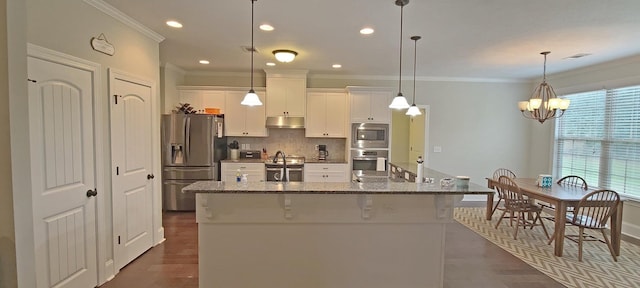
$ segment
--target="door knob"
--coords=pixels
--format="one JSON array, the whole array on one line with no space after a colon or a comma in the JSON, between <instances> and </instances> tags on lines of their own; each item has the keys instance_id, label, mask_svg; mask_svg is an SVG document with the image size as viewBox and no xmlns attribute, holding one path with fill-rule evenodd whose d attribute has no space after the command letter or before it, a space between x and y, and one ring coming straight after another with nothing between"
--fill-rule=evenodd
<instances>
[{"instance_id":1,"label":"door knob","mask_svg":"<svg viewBox=\"0 0 640 288\"><path fill-rule=\"evenodd\" d=\"M147 177L148 180L153 179L154 179L154 175L152 174L148 174Z\"/></svg>"},{"instance_id":2,"label":"door knob","mask_svg":"<svg viewBox=\"0 0 640 288\"><path fill-rule=\"evenodd\" d=\"M91 190L92 189L88 190L87 189L86 196L89 197L93 197L97 196L97 189Z\"/></svg>"}]
</instances>

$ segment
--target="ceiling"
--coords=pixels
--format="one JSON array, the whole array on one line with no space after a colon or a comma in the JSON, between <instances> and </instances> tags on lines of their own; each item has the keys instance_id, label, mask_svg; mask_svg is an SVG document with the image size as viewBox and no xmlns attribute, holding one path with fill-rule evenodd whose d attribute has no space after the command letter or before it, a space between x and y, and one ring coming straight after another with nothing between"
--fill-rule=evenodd
<instances>
[{"instance_id":1,"label":"ceiling","mask_svg":"<svg viewBox=\"0 0 640 288\"><path fill-rule=\"evenodd\" d=\"M409 38L415 34L423 37L417 43L417 78L470 78L515 81L538 78L542 75L544 57L539 52L550 51L547 62L547 73L561 72L619 59L640 54L640 0L412 0L404 8L402 77L413 77L414 42ZM258 0L255 4L254 44L258 51L254 63L256 71L267 68L265 62L276 62L274 69L308 69L309 74L382 77L390 77L399 73L400 6L395 5L395 0ZM170 63L190 72L246 72L250 71L251 55L243 47L251 47L251 0L103 0L107 3L166 38L160 45L161 64ZM298 57L291 63L277 63L271 52L276 49L290 49L299 52ZM180 29L171 28L164 23L168 20L177 20L185 26ZM358 31L365 26L375 28L375 34L363 36ZM269 32L259 30L257 26L264 23L272 25L275 29ZM592 55L576 59L566 58L579 53L587 53ZM210 60L210 65L197 64L200 59ZM343 66L339 69L330 68L335 62Z\"/></svg>"}]
</instances>

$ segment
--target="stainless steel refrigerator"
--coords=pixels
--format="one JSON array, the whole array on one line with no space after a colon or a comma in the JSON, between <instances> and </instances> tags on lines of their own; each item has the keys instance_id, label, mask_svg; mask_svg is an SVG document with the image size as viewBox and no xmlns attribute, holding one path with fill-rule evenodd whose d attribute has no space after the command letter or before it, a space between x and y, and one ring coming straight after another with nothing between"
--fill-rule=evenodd
<instances>
[{"instance_id":1,"label":"stainless steel refrigerator","mask_svg":"<svg viewBox=\"0 0 640 288\"><path fill-rule=\"evenodd\" d=\"M224 118L220 115L190 114L168 114L162 116L162 135L163 193L163 210L184 211L195 211L195 195L182 193L180 189L194 182L204 180L220 180L220 160L226 159L227 151L227 142L224 132Z\"/></svg>"}]
</instances>

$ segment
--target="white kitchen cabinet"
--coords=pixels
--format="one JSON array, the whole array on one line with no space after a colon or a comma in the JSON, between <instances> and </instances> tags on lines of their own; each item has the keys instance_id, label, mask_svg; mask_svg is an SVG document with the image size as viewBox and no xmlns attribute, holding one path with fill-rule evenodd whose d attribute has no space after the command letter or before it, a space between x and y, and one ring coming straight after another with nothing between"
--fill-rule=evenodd
<instances>
[{"instance_id":1,"label":"white kitchen cabinet","mask_svg":"<svg viewBox=\"0 0 640 288\"><path fill-rule=\"evenodd\" d=\"M307 107L305 125L305 137L312 137L337 138L344 138L348 129L347 116L347 96L345 92L333 92L311 91L307 91Z\"/></svg>"},{"instance_id":2,"label":"white kitchen cabinet","mask_svg":"<svg viewBox=\"0 0 640 288\"><path fill-rule=\"evenodd\" d=\"M350 178L348 174L349 173L348 164L320 163L305 163L304 170L304 182L349 182Z\"/></svg>"},{"instance_id":3,"label":"white kitchen cabinet","mask_svg":"<svg viewBox=\"0 0 640 288\"><path fill-rule=\"evenodd\" d=\"M392 90L386 89L359 87L354 88L348 87L350 101L351 123L390 123L390 119L391 115L388 106L392 98Z\"/></svg>"},{"instance_id":4,"label":"white kitchen cabinet","mask_svg":"<svg viewBox=\"0 0 640 288\"><path fill-rule=\"evenodd\" d=\"M226 91L225 94L226 107L225 116L225 128L227 136L261 137L269 136L266 128L265 117L265 106L245 106L240 104L247 92L245 91ZM262 102L265 99L264 92L256 91Z\"/></svg>"},{"instance_id":5,"label":"white kitchen cabinet","mask_svg":"<svg viewBox=\"0 0 640 288\"><path fill-rule=\"evenodd\" d=\"M267 91L266 100L266 113L267 117L276 116L292 116L305 117L306 89L306 71L294 70L296 71L283 73L282 71L274 72L267 71L266 87Z\"/></svg>"},{"instance_id":6,"label":"white kitchen cabinet","mask_svg":"<svg viewBox=\"0 0 640 288\"><path fill-rule=\"evenodd\" d=\"M232 162L222 162L221 167L221 180L227 182L236 182L236 178L238 170L240 170L240 174L247 174L247 178L249 182L259 182L265 180L265 168L264 163L254 163Z\"/></svg>"},{"instance_id":7,"label":"white kitchen cabinet","mask_svg":"<svg viewBox=\"0 0 640 288\"><path fill-rule=\"evenodd\" d=\"M197 113L204 113L206 108L219 108L222 114L226 113L225 112L225 91L219 90L205 90L201 87L202 88L195 88L191 89L179 90L179 94L178 101L180 103L188 103L195 109ZM173 106L178 106L178 102Z\"/></svg>"}]
</instances>

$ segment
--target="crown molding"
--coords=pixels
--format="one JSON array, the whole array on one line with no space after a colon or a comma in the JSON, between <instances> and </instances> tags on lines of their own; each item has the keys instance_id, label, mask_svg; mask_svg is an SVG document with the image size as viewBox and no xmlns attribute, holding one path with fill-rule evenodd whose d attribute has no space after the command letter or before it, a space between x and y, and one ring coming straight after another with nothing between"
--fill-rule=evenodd
<instances>
[{"instance_id":1,"label":"crown molding","mask_svg":"<svg viewBox=\"0 0 640 288\"><path fill-rule=\"evenodd\" d=\"M82 0L86 3L92 6L106 14L121 22L139 32L155 41L159 43L163 41L165 37L155 32L134 19L130 17L114 7L105 2L101 0Z\"/></svg>"},{"instance_id":2,"label":"crown molding","mask_svg":"<svg viewBox=\"0 0 640 288\"><path fill-rule=\"evenodd\" d=\"M187 73L187 71L173 64L167 62L163 65L162 66L166 69L172 70L177 72L181 74L182 75L186 75Z\"/></svg>"}]
</instances>

